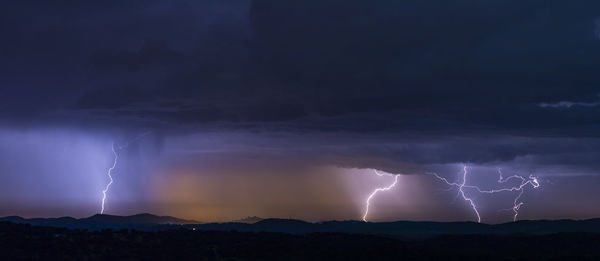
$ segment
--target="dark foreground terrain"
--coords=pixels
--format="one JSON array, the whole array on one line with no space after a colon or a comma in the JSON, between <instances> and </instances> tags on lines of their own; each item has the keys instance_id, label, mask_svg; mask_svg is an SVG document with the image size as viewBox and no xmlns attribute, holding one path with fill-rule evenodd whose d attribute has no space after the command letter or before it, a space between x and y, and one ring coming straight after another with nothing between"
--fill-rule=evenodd
<instances>
[{"instance_id":1,"label":"dark foreground terrain","mask_svg":"<svg viewBox=\"0 0 600 261\"><path fill-rule=\"evenodd\" d=\"M501 235L512 234L518 234L541 235L563 233L600 233L600 219L576 220L526 220L492 225L473 222L424 222L406 221L384 222L366 222L349 220L345 221L328 221L313 223L300 220L270 218L265 220L254 216L249 219L223 223L199 223L198 221L181 219L169 216L158 216L145 213L129 216L101 215L99 214L84 218L61 217L57 218L25 218L14 216L0 218L0 222L4 221L39 226L88 230L113 229L111 230L132 229L143 231L154 231L184 229L210 231L269 232L296 234L325 233L365 234L382 235L410 239L424 239L442 235L455 234L470 235L493 234Z\"/></svg>"},{"instance_id":2,"label":"dark foreground terrain","mask_svg":"<svg viewBox=\"0 0 600 261\"><path fill-rule=\"evenodd\" d=\"M91 231L49 227L43 227L5 222L0 222L0 251L2 260L29 260L33 259L60 260L255 260L487 260L600 260L600 233L564 233L541 235L521 235L517 234L505 235L492 234L486 235L454 235L438 236L421 240L408 240L385 236L338 233L323 233L293 234L266 232L204 231L184 229L153 231L121 230L107 230Z\"/></svg>"}]
</instances>

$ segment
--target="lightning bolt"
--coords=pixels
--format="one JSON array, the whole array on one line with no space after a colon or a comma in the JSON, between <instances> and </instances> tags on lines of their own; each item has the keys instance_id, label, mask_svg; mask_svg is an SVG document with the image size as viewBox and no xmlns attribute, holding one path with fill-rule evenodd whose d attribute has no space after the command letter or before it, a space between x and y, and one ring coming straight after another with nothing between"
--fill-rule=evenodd
<instances>
[{"instance_id":1,"label":"lightning bolt","mask_svg":"<svg viewBox=\"0 0 600 261\"><path fill-rule=\"evenodd\" d=\"M112 167L110 167L107 174L110 180L103 191L102 190L103 195L102 199L101 210L100 214L103 214L105 207L105 203L107 195L107 193L114 180L113 181L112 175L112 171L115 169L118 162L118 154L115 148L115 144L113 142L112 147L112 151L114 155L114 159Z\"/></svg>"},{"instance_id":2,"label":"lightning bolt","mask_svg":"<svg viewBox=\"0 0 600 261\"><path fill-rule=\"evenodd\" d=\"M473 187L466 185L467 172L468 173L466 164L465 166L464 164L463 167L462 183L452 182L449 181L445 178L440 176L436 173L429 173L445 183L450 186L454 186L458 188L458 192L459 194L463 199L463 200L467 201L473 210L477 218L477 222L480 223L481 221L481 217L473 199L472 199L465 194L464 188L467 187Z\"/></svg>"},{"instance_id":3,"label":"lightning bolt","mask_svg":"<svg viewBox=\"0 0 600 261\"><path fill-rule=\"evenodd\" d=\"M477 217L478 223L481 223L481 219L478 209L477 211L477 207L472 199L466 196L464 191L463 188L465 187L467 174L467 167L465 164L463 167L463 181L460 186L459 189L460 193L464 200L469 202Z\"/></svg>"},{"instance_id":4,"label":"lightning bolt","mask_svg":"<svg viewBox=\"0 0 600 261\"><path fill-rule=\"evenodd\" d=\"M370 202L371 200L378 192L387 191L391 189L397 184L399 175L387 174L382 174L380 173L376 170L374 170L375 174L376 174L381 177L382 176L386 175L387 176L391 176L395 177L393 183L386 187L383 187L375 189L368 197L366 201L366 205L365 212L362 218L363 222L367 222L367 218L369 210Z\"/></svg>"},{"instance_id":5,"label":"lightning bolt","mask_svg":"<svg viewBox=\"0 0 600 261\"><path fill-rule=\"evenodd\" d=\"M130 144L138 141L152 132L149 131L139 135L133 139L128 141L122 146L117 146L113 141L112 147L112 151L114 155L114 159L113 164L109 169L107 173L107 175L109 178L109 182L106 186L104 190L102 190L103 197L102 198L101 209L100 214L103 214L105 209L105 202L107 197L107 193L109 190L114 181L112 175L112 173L116 167L118 162L118 155L117 151L119 151L127 148Z\"/></svg>"},{"instance_id":6,"label":"lightning bolt","mask_svg":"<svg viewBox=\"0 0 600 261\"><path fill-rule=\"evenodd\" d=\"M529 179L525 179L524 177L518 175L514 175L504 180L502 177L503 175L500 169L497 169L500 175L499 182L503 183L507 181L512 178L516 178L522 181L519 186L506 189L502 191L519 191L513 202L512 210L514 213L513 217L513 221L517 220L520 208L525 204L519 201L524 192L525 186L529 185L533 188L539 188L540 186L538 179L532 175L529 176ZM484 193L495 193L493 190L491 191L484 191Z\"/></svg>"},{"instance_id":7,"label":"lightning bolt","mask_svg":"<svg viewBox=\"0 0 600 261\"><path fill-rule=\"evenodd\" d=\"M513 202L512 212L514 212L513 221L517 220L520 208L525 204L519 200L524 192L524 188L528 185L534 188L538 188L540 185L537 177L531 175L527 178L517 175L512 175L505 179L500 169L498 169L499 175L498 183L503 184L512 179L518 179L522 182L517 186L490 190L483 190L477 186L470 185L466 185L467 175L467 166L463 164L463 174L462 183L451 182L435 173L428 173L450 186L458 187L459 194L464 200L468 202L475 213L478 222L481 223L481 218L477 207L472 198L468 197L465 193L464 188L468 188L473 189L480 193L487 194L492 194L504 192L510 192L519 191Z\"/></svg>"}]
</instances>

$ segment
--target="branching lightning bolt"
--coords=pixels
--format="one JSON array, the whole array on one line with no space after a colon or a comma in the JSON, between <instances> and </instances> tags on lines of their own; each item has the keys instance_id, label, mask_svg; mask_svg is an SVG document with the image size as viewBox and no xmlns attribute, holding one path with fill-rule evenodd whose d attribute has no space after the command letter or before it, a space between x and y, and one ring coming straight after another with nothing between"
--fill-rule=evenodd
<instances>
[{"instance_id":1,"label":"branching lightning bolt","mask_svg":"<svg viewBox=\"0 0 600 261\"><path fill-rule=\"evenodd\" d=\"M503 184L512 179L518 179L521 181L520 185L512 187L489 190L481 190L478 186L466 185L467 171L467 166L463 165L463 176L462 183L451 182L435 173L429 173L450 186L457 187L459 192L463 199L469 203L475 213L478 222L481 223L481 218L477 207L472 198L468 197L465 193L464 188L468 188L473 189L480 193L487 194L492 194L504 192L512 192L517 191L519 192L513 202L512 212L514 212L513 221L516 221L521 207L525 204L519 201L524 192L524 188L528 185L534 188L538 188L540 185L537 177L530 175L528 179L518 175L512 175L505 179L500 169L498 171L500 175L499 178L498 183Z\"/></svg>"},{"instance_id":2,"label":"branching lightning bolt","mask_svg":"<svg viewBox=\"0 0 600 261\"><path fill-rule=\"evenodd\" d=\"M503 183L512 178L516 178L521 180L521 184L517 187L513 187L508 189L501 190L504 191L519 191L518 196L514 198L512 210L514 212L513 221L516 221L518 217L519 211L521 207L525 203L519 201L524 192L524 187L529 184L534 188L538 188L540 185L536 176L530 175L528 180L523 177L516 175L511 176L507 179L503 179L503 175L500 169L497 169L500 175L499 182ZM484 193L496 193L493 191L484 191Z\"/></svg>"},{"instance_id":3,"label":"branching lightning bolt","mask_svg":"<svg viewBox=\"0 0 600 261\"><path fill-rule=\"evenodd\" d=\"M481 222L481 218L476 206L473 200L465 195L464 188L466 183L467 171L467 167L465 164L463 167L463 180L459 188L460 193L464 200L469 202L475 213L477 217L477 219L479 223Z\"/></svg>"},{"instance_id":4,"label":"branching lightning bolt","mask_svg":"<svg viewBox=\"0 0 600 261\"><path fill-rule=\"evenodd\" d=\"M473 187L471 186L467 186L466 183L467 171L467 167L465 164L463 167L463 175L462 183L451 182L449 181L445 178L440 176L436 173L430 173L440 180L446 183L447 185L452 186L458 187L458 191L460 196L466 201L469 203L475 214L477 218L477 222L481 223L481 217L477 208L477 207L472 199L465 194L464 189L466 187Z\"/></svg>"},{"instance_id":5,"label":"branching lightning bolt","mask_svg":"<svg viewBox=\"0 0 600 261\"><path fill-rule=\"evenodd\" d=\"M373 171L379 176L383 176L385 175L394 177L394 179L393 183L386 187L383 187L375 189L368 197L366 201L366 207L365 212L362 218L362 220L366 222L369 211L370 201L378 192L387 191L391 189L397 184L399 175L387 174L382 174L380 173L376 170Z\"/></svg>"},{"instance_id":6,"label":"branching lightning bolt","mask_svg":"<svg viewBox=\"0 0 600 261\"><path fill-rule=\"evenodd\" d=\"M103 191L102 190L103 196L102 201L101 210L100 214L103 214L105 207L105 203L108 191L113 182L112 173L112 171L116 168L118 160L118 154L115 148L115 144L113 142L112 147L112 151L114 155L114 159L112 167L110 167L107 174L110 180Z\"/></svg>"}]
</instances>

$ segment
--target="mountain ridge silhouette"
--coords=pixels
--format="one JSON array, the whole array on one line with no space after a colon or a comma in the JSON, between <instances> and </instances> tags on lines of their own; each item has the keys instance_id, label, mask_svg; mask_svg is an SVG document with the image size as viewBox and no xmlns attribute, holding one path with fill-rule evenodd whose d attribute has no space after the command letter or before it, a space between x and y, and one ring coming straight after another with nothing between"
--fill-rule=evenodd
<instances>
[{"instance_id":1,"label":"mountain ridge silhouette","mask_svg":"<svg viewBox=\"0 0 600 261\"><path fill-rule=\"evenodd\" d=\"M24 218L17 216L9 216L0 218L0 221L6 221L14 223L23 223L40 226L61 227L73 229L87 229L91 230L108 229L128 229L151 230L159 230L168 229L169 227L187 224L201 224L201 222L176 218L171 216L159 216L147 213L142 213L128 216L123 216L103 214L96 214L89 217L81 218L66 217L52 218Z\"/></svg>"},{"instance_id":2,"label":"mountain ridge silhouette","mask_svg":"<svg viewBox=\"0 0 600 261\"><path fill-rule=\"evenodd\" d=\"M498 224L487 224L471 222L440 222L418 221L370 222L365 222L352 220L340 221L309 222L300 220L274 218L262 219L254 223L229 222L221 223L203 223L193 220L187 220L169 216L158 216L146 213L127 216L105 215L98 214L85 218L76 219L71 217L49 218L24 218L17 216L9 216L0 218L0 222L24 223L39 226L61 227L75 229L99 230L104 229L130 229L154 231L172 229L189 229L207 231L271 232L277 232L293 234L300 234L330 232L385 235L409 238L425 238L439 235L462 234L548 234L568 232L579 232L600 233L600 218L583 220L528 220Z\"/></svg>"}]
</instances>

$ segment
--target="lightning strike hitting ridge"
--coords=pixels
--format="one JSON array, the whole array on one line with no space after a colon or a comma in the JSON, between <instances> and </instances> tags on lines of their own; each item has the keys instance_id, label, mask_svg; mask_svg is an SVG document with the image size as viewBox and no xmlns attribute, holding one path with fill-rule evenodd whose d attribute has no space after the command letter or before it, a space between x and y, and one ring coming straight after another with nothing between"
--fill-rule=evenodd
<instances>
[{"instance_id":1,"label":"lightning strike hitting ridge","mask_svg":"<svg viewBox=\"0 0 600 261\"><path fill-rule=\"evenodd\" d=\"M463 189L465 187L467 174L467 167L465 164L463 167L463 180L459 188L460 193L464 200L469 202L475 213L477 217L477 218L479 224L481 222L481 218L476 206L473 200L465 195L465 193Z\"/></svg>"},{"instance_id":2,"label":"lightning strike hitting ridge","mask_svg":"<svg viewBox=\"0 0 600 261\"><path fill-rule=\"evenodd\" d=\"M115 144L113 142L112 147L112 151L114 155L114 161L112 167L110 167L107 174L109 178L110 181L109 182L106 186L104 190L102 191L103 195L102 200L101 210L100 214L103 214L105 207L105 202L107 194L108 191L112 183L113 183L112 172L116 167L118 160L118 154L115 148Z\"/></svg>"},{"instance_id":3,"label":"lightning strike hitting ridge","mask_svg":"<svg viewBox=\"0 0 600 261\"><path fill-rule=\"evenodd\" d=\"M467 166L463 164L463 176L462 183L451 182L435 173L430 173L440 180L444 182L448 185L458 187L459 194L464 200L468 202L474 211L477 218L477 222L481 223L481 218L478 210L477 207L472 199L466 195L464 191L464 187L472 187L466 185L467 170Z\"/></svg>"},{"instance_id":4,"label":"lightning strike hitting ridge","mask_svg":"<svg viewBox=\"0 0 600 261\"><path fill-rule=\"evenodd\" d=\"M369 211L370 201L378 192L390 190L391 189L397 184L399 175L387 174L382 174L380 173L376 170L373 171L379 176L383 176L385 175L394 177L394 180L392 184L386 187L378 188L373 191L369 196L366 201L366 207L365 212L362 218L362 220L366 222L367 220L368 213Z\"/></svg>"},{"instance_id":5,"label":"lightning strike hitting ridge","mask_svg":"<svg viewBox=\"0 0 600 261\"><path fill-rule=\"evenodd\" d=\"M518 179L521 181L520 185L512 187L489 190L481 190L478 186L466 185L467 170L467 166L463 165L463 176L462 183L451 182L435 173L429 173L450 186L457 187L459 192L463 199L468 202L474 211L479 223L482 221L477 207L472 199L465 194L464 188L468 188L473 189L480 193L487 194L492 194L504 192L512 192L517 191L519 192L513 202L512 212L514 212L513 221L516 221L521 207L525 204L519 201L524 192L524 188L528 185L534 188L538 188L540 185L538 179L531 174L528 179L518 175L512 175L505 179L500 169L498 171L500 175L497 183L503 184L512 179Z\"/></svg>"},{"instance_id":6,"label":"lightning strike hitting ridge","mask_svg":"<svg viewBox=\"0 0 600 261\"><path fill-rule=\"evenodd\" d=\"M113 164L109 169L107 175L109 178L109 182L106 186L102 193L103 194L100 214L103 214L105 209L105 203L107 196L107 191L108 193L110 187L114 181L112 175L112 171L116 168L118 161L118 153L117 151L128 148L128 146L132 143L136 142L151 133L152 132L146 132L129 141L124 144L126 145L115 147L115 143L112 144L112 151L114 155L114 160Z\"/></svg>"}]
</instances>

